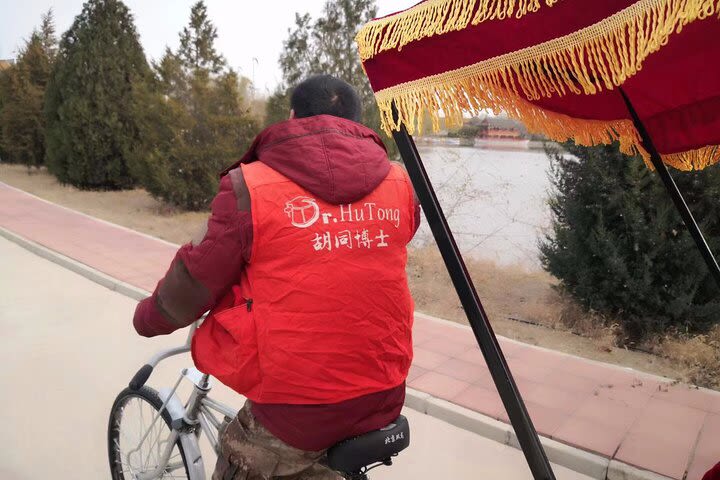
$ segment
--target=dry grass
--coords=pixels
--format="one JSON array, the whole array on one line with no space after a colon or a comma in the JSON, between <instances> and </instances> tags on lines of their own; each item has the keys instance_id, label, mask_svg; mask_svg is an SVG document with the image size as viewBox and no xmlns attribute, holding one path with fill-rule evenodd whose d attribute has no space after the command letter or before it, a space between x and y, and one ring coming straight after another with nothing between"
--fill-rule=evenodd
<instances>
[{"instance_id":1,"label":"dry grass","mask_svg":"<svg viewBox=\"0 0 720 480\"><path fill-rule=\"evenodd\" d=\"M623 334L619 324L595 312L589 312L583 308L577 303L568 298L562 298L563 306L558 319L558 328L563 328L568 330L577 335L593 339L599 349L609 352L615 347L621 346L626 343L622 341Z\"/></svg>"},{"instance_id":2,"label":"dry grass","mask_svg":"<svg viewBox=\"0 0 720 480\"><path fill-rule=\"evenodd\" d=\"M492 262L469 258L467 265L496 333L528 343L596 360L620 365L660 375L687 380L700 385L720 387L720 328L705 336L689 338L677 335L657 340L647 346L655 355L626 350L616 346L617 330L607 319L585 312L571 301L559 295L554 288L557 280L542 271L531 271L518 266L500 267ZM207 212L178 212L162 204L140 189L116 192L88 192L61 185L43 170L29 175L24 167L0 164L0 181L64 206L176 243L183 243L189 240L207 219ZM408 271L411 287L418 311L463 323L468 322L437 250L433 246L409 251Z\"/></svg>"},{"instance_id":3,"label":"dry grass","mask_svg":"<svg viewBox=\"0 0 720 480\"><path fill-rule=\"evenodd\" d=\"M531 271L518 266L501 267L490 261L468 258L466 263L495 332L501 335L527 343L595 360L619 365L672 378L684 378L686 369L668 358L630 350L616 346L616 328L609 327L596 316L589 316L573 302L563 297L553 288L557 282L554 278L542 271ZM417 310L461 323L467 323L463 310L438 252L433 246L409 251L408 271L411 289Z\"/></svg>"},{"instance_id":4,"label":"dry grass","mask_svg":"<svg viewBox=\"0 0 720 480\"><path fill-rule=\"evenodd\" d=\"M531 271L518 266L505 266L501 268L491 261L468 258L466 264L485 307L491 317L509 317L541 323L550 327L554 327L563 307L562 300L553 289L554 279L543 271ZM428 313L457 321L465 321L465 315L436 248L432 246L410 251L408 272L416 303L424 308L417 308ZM441 284L446 288L438 288Z\"/></svg>"},{"instance_id":5,"label":"dry grass","mask_svg":"<svg viewBox=\"0 0 720 480\"><path fill-rule=\"evenodd\" d=\"M720 389L720 326L717 326L705 335L688 336L684 335L669 335L656 342L653 350L658 354L682 366L685 371L681 379L689 383L710 388Z\"/></svg>"}]
</instances>

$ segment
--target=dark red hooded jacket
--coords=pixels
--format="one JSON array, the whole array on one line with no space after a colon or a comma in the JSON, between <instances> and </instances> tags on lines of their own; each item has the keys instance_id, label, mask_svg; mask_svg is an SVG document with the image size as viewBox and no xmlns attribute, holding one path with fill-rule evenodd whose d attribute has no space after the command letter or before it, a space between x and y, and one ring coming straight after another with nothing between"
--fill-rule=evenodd
<instances>
[{"instance_id":1,"label":"dark red hooded jacket","mask_svg":"<svg viewBox=\"0 0 720 480\"><path fill-rule=\"evenodd\" d=\"M717 463L712 469L705 473L705 474L702 479L703 480L720 480L720 463ZM693 479L689 479L687 480L691 480Z\"/></svg>"},{"instance_id":2,"label":"dark red hooded jacket","mask_svg":"<svg viewBox=\"0 0 720 480\"><path fill-rule=\"evenodd\" d=\"M383 144L375 132L357 123L336 117L323 115L274 124L259 134L246 154L238 163L223 172L219 192L212 204L206 233L180 248L167 273L160 281L152 296L139 304L135 312L134 325L139 334L146 336L167 334L190 324L215 305L237 281L250 255L253 236L249 194L238 164L261 161L329 203L340 204L357 201L375 189L387 176L390 166ZM343 439L381 428L397 418L404 402L405 390L404 386L331 405L253 405L253 412L263 425L280 439L297 448L310 451L322 450ZM415 207L415 226L419 224L419 206Z\"/></svg>"}]
</instances>

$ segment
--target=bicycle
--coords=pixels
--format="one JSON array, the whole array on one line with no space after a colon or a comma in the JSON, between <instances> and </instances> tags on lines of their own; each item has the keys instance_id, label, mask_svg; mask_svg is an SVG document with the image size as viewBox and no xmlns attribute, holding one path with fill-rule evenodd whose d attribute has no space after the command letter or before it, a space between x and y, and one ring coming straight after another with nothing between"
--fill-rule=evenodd
<instances>
[{"instance_id":1,"label":"bicycle","mask_svg":"<svg viewBox=\"0 0 720 480\"><path fill-rule=\"evenodd\" d=\"M190 351L191 339L202 319L192 324L185 345L158 352L134 375L128 386L117 397L111 409L108 425L108 454L112 480L153 480L163 478L183 478L191 480L205 480L206 474L199 441L203 434L215 452L219 454L219 437L223 429L237 414L237 410L214 400L209 395L212 389L210 376L194 368L184 368L172 388L164 388L158 391L145 385L156 366L164 359ZM322 463L349 480L367 480L367 471L382 465L392 465L392 458L409 446L410 438L409 423L403 415L383 429L343 441L329 449ZM176 393L183 379L190 381L193 386L192 392L184 405ZM138 423L140 427L138 431L132 432ZM136 419L132 413L138 414Z\"/></svg>"}]
</instances>

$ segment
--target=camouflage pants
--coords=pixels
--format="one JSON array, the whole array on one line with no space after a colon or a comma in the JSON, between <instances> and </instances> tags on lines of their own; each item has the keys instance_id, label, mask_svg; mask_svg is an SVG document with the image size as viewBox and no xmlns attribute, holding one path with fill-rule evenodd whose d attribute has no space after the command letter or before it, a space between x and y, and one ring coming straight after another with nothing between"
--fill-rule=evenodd
<instances>
[{"instance_id":1,"label":"camouflage pants","mask_svg":"<svg viewBox=\"0 0 720 480\"><path fill-rule=\"evenodd\" d=\"M251 403L248 401L236 417L229 423L220 436L220 445L221 451L212 480L270 480L274 479L293 480L338 480L343 479L338 474L317 463L326 452L307 452L291 447L275 437L258 422L251 412Z\"/></svg>"}]
</instances>

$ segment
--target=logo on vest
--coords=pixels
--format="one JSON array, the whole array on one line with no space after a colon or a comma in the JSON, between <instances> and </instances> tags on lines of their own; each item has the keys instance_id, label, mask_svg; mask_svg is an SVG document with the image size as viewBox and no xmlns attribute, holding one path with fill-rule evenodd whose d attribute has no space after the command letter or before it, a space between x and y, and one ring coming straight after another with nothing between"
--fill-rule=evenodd
<instances>
[{"instance_id":1,"label":"logo on vest","mask_svg":"<svg viewBox=\"0 0 720 480\"><path fill-rule=\"evenodd\" d=\"M366 202L361 205L345 204L338 205L331 211L322 212L320 207L315 199L305 196L297 196L285 204L284 212L288 217L292 225L297 228L306 229L316 224L323 225L335 224L339 226L348 227L341 231L335 231L327 227L321 232L315 233L311 240L312 248L317 252L344 249L352 250L363 249L382 249L390 246L389 239L396 234L386 233L388 227L398 229L401 222L400 208L394 207L383 207L374 202ZM385 223L381 227L377 222Z\"/></svg>"},{"instance_id":2,"label":"logo on vest","mask_svg":"<svg viewBox=\"0 0 720 480\"><path fill-rule=\"evenodd\" d=\"M315 199L303 196L299 196L286 203L284 212L287 214L291 221L292 225L298 228L308 228L314 224L320 217L320 209Z\"/></svg>"}]
</instances>

